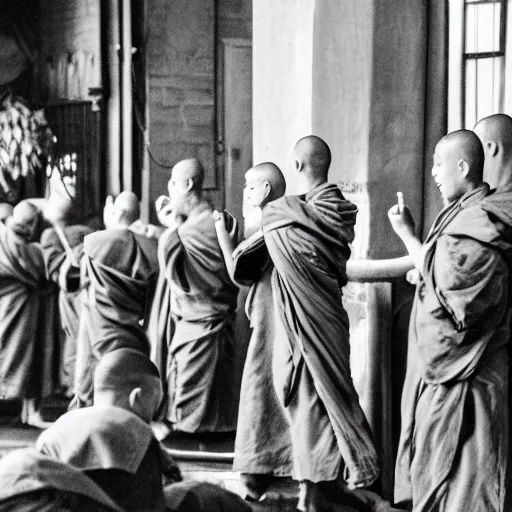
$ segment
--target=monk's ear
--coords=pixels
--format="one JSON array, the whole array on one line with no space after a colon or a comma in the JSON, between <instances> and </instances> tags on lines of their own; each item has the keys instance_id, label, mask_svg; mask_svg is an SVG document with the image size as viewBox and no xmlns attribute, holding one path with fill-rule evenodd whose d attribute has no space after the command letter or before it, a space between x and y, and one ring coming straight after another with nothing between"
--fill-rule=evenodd
<instances>
[{"instance_id":1,"label":"monk's ear","mask_svg":"<svg viewBox=\"0 0 512 512\"><path fill-rule=\"evenodd\" d=\"M194 182L192 178L188 178L187 182L187 186L186 188L187 192L189 192L193 189L194 185Z\"/></svg>"},{"instance_id":2,"label":"monk's ear","mask_svg":"<svg viewBox=\"0 0 512 512\"><path fill-rule=\"evenodd\" d=\"M484 147L486 153L493 157L497 156L498 150L498 144L494 141L486 141Z\"/></svg>"},{"instance_id":3,"label":"monk's ear","mask_svg":"<svg viewBox=\"0 0 512 512\"><path fill-rule=\"evenodd\" d=\"M129 398L129 405L132 412L136 413L140 407L140 403L141 399L142 391L140 387L138 387L133 389L130 393Z\"/></svg>"},{"instance_id":4,"label":"monk's ear","mask_svg":"<svg viewBox=\"0 0 512 512\"><path fill-rule=\"evenodd\" d=\"M266 200L270 197L272 192L272 188L271 184L267 181L265 181L264 184L264 199Z\"/></svg>"},{"instance_id":5,"label":"monk's ear","mask_svg":"<svg viewBox=\"0 0 512 512\"><path fill-rule=\"evenodd\" d=\"M458 168L460 173L463 178L467 178L467 177L469 173L469 166L468 162L463 159L460 159L457 164Z\"/></svg>"},{"instance_id":6,"label":"monk's ear","mask_svg":"<svg viewBox=\"0 0 512 512\"><path fill-rule=\"evenodd\" d=\"M295 165L296 171L300 172L304 169L304 165L302 161L296 158L295 161Z\"/></svg>"}]
</instances>

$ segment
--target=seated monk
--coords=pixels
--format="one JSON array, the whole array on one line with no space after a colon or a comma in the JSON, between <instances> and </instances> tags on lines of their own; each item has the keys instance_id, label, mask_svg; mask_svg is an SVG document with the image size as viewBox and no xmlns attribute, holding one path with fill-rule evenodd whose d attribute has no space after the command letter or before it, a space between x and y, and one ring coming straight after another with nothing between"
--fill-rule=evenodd
<instances>
[{"instance_id":1,"label":"seated monk","mask_svg":"<svg viewBox=\"0 0 512 512\"><path fill-rule=\"evenodd\" d=\"M35 512L48 511L71 512L122 512L121 508L96 484L84 474L68 465L45 456L33 449L22 449L12 451L0 459L0 512Z\"/></svg>"},{"instance_id":2,"label":"seated monk","mask_svg":"<svg viewBox=\"0 0 512 512\"><path fill-rule=\"evenodd\" d=\"M35 396L37 389L32 389L36 384L30 377L37 374L33 366L35 349L39 339L44 344L44 336L40 336L40 312L44 291L46 287L44 258L41 248L32 241L40 216L38 210L28 202L23 201L14 208L12 216L0 224L0 399L23 399Z\"/></svg>"},{"instance_id":3,"label":"seated monk","mask_svg":"<svg viewBox=\"0 0 512 512\"><path fill-rule=\"evenodd\" d=\"M262 163L248 170L245 176L245 182L243 207L246 239L235 248L234 232L228 233L223 216L216 213L215 225L228 270L237 284L251 286L246 303L246 310L252 330L242 377L233 469L242 473L241 478L250 499L258 500L271 482L273 476L290 476L292 472L291 441L288 424L274 389L272 377L272 357L274 341L274 312L271 281L273 266L264 242L260 216L256 216L256 226L251 220L254 216L254 204L261 201L264 205L284 195L286 187L284 176L278 167L272 163Z\"/></svg>"},{"instance_id":4,"label":"seated monk","mask_svg":"<svg viewBox=\"0 0 512 512\"><path fill-rule=\"evenodd\" d=\"M483 182L484 151L478 138L472 131L460 130L445 136L436 146L432 174L446 205L437 217L423 245L415 235L412 217L407 206L400 211L396 205L388 213L394 230L402 240L420 273L410 324L407 370L402 399L402 423L395 478L395 501L416 511L503 511L506 485L509 411L507 404L508 382L508 346L510 335L509 272L505 256L512 247L511 240L498 216L488 213L489 186Z\"/></svg>"},{"instance_id":5,"label":"seated monk","mask_svg":"<svg viewBox=\"0 0 512 512\"><path fill-rule=\"evenodd\" d=\"M68 412L60 417L54 424L40 435L36 447L42 453L82 471L94 481L124 510L138 510L159 511L165 509L162 485L162 475L159 445L149 425L162 401L162 385L158 371L148 357L136 349L120 348L104 355L97 366L94 378L94 406Z\"/></svg>"},{"instance_id":6,"label":"seated monk","mask_svg":"<svg viewBox=\"0 0 512 512\"><path fill-rule=\"evenodd\" d=\"M175 164L168 187L170 195L158 216L167 228L159 240L160 275L148 329L155 361L164 361L161 355L166 348L166 364L162 374L167 380L167 404L166 419L173 429L187 433L235 431L236 421L236 404L234 398L234 334L233 329L238 290L229 277L217 237L210 203L202 197L204 170L198 159L188 159Z\"/></svg>"},{"instance_id":7,"label":"seated monk","mask_svg":"<svg viewBox=\"0 0 512 512\"><path fill-rule=\"evenodd\" d=\"M77 343L77 352L75 382L75 396L71 404L70 409L90 404L92 400L92 377L95 365L102 355L121 347L133 348L149 355L149 343L145 335L144 323L151 302L154 285L158 274L157 241L133 232L129 227L140 217L140 207L138 199L132 192L122 192L113 203L112 198L107 198L104 215L106 229L86 236L84 240L84 254L83 263L88 282L87 289L87 298L83 300Z\"/></svg>"},{"instance_id":8,"label":"seated monk","mask_svg":"<svg viewBox=\"0 0 512 512\"><path fill-rule=\"evenodd\" d=\"M372 485L379 475L379 461L370 430L351 377L348 315L342 305L342 288L347 282L346 265L354 235L357 207L345 199L339 188L327 181L331 157L329 146L319 137L309 136L299 140L294 149L296 195L283 197L265 204L262 198L254 204L261 207L264 240L274 266L272 286L276 315L273 362L273 373L277 396L285 410L291 433L294 477L300 482L299 510L308 511L332 510L329 500L348 504L373 499L374 495L365 491L349 492L349 488L363 488Z\"/></svg>"},{"instance_id":9,"label":"seated monk","mask_svg":"<svg viewBox=\"0 0 512 512\"><path fill-rule=\"evenodd\" d=\"M66 394L72 397L76 360L76 345L80 318L82 290L85 284L81 280L79 263L83 255L83 238L94 231L90 226L73 223L73 209L75 205L71 200L65 201L57 198L53 201L48 202L43 213L46 219L56 227L46 229L42 234L41 241L46 267L47 278L59 286L59 294L58 301L60 322L64 335L61 357L60 380Z\"/></svg>"}]
</instances>

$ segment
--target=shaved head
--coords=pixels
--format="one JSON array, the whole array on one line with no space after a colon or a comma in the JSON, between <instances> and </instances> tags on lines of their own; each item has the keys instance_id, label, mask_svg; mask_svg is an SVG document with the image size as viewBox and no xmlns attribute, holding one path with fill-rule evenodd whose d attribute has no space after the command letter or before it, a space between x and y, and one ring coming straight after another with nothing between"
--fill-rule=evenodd
<instances>
[{"instance_id":1,"label":"shaved head","mask_svg":"<svg viewBox=\"0 0 512 512\"><path fill-rule=\"evenodd\" d=\"M101 405L107 399L109 404L131 410L148 421L152 419L163 397L162 382L157 368L147 356L138 350L126 348L121 348L103 355L96 368L94 376L94 402ZM131 393L140 388L141 400L135 409L130 400Z\"/></svg>"},{"instance_id":2,"label":"shaved head","mask_svg":"<svg viewBox=\"0 0 512 512\"><path fill-rule=\"evenodd\" d=\"M300 139L295 146L294 151L294 157L303 164L306 173L310 179L327 181L328 172L331 162L331 152L329 146L321 138L311 135Z\"/></svg>"},{"instance_id":3,"label":"shaved head","mask_svg":"<svg viewBox=\"0 0 512 512\"><path fill-rule=\"evenodd\" d=\"M172 177L176 180L186 180L191 179L193 182L192 190L201 190L203 186L205 170L203 166L199 160L195 158L186 159L179 162L172 168Z\"/></svg>"},{"instance_id":4,"label":"shaved head","mask_svg":"<svg viewBox=\"0 0 512 512\"><path fill-rule=\"evenodd\" d=\"M4 221L13 214L13 207L11 204L7 203L0 203L0 221Z\"/></svg>"},{"instance_id":5,"label":"shaved head","mask_svg":"<svg viewBox=\"0 0 512 512\"><path fill-rule=\"evenodd\" d=\"M114 206L118 219L128 225L130 225L139 219L140 215L140 203L136 194L130 191L124 191L118 195L114 202Z\"/></svg>"},{"instance_id":6,"label":"shaved head","mask_svg":"<svg viewBox=\"0 0 512 512\"><path fill-rule=\"evenodd\" d=\"M483 145L485 155L484 180L490 184L491 188L495 188L512 183L512 118L505 114L494 114L479 121L474 127L474 131L480 139Z\"/></svg>"},{"instance_id":7,"label":"shaved head","mask_svg":"<svg viewBox=\"0 0 512 512\"><path fill-rule=\"evenodd\" d=\"M248 170L246 174L246 181L254 181L260 183L268 182L271 188L271 191L267 203L283 196L286 190L286 182L283 174L277 165L271 162L266 162L257 165Z\"/></svg>"},{"instance_id":8,"label":"shaved head","mask_svg":"<svg viewBox=\"0 0 512 512\"><path fill-rule=\"evenodd\" d=\"M468 164L469 168L467 179L476 183L482 182L484 159L485 158L481 141L475 133L469 130L458 130L448 134L440 140L435 151L445 151L458 160L463 160Z\"/></svg>"},{"instance_id":9,"label":"shaved head","mask_svg":"<svg viewBox=\"0 0 512 512\"><path fill-rule=\"evenodd\" d=\"M28 239L32 239L35 233L40 216L40 212L38 208L28 201L24 200L17 204L14 208L11 216L8 220L10 227L18 234Z\"/></svg>"}]
</instances>

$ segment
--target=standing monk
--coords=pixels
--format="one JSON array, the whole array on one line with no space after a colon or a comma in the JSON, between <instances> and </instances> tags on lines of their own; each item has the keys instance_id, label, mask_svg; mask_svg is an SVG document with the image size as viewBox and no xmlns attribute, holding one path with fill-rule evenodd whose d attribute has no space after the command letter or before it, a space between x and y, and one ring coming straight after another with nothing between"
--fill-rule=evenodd
<instances>
[{"instance_id":1,"label":"standing monk","mask_svg":"<svg viewBox=\"0 0 512 512\"><path fill-rule=\"evenodd\" d=\"M238 288L231 282L216 235L211 204L202 197L204 170L198 159L187 159L175 164L168 186L169 197L159 216L167 228L159 240L159 257L161 276L167 285L174 329L167 353L167 366L168 404L166 418L175 430L189 433L204 432L225 432L234 430L236 423L233 382L234 360L234 337L233 328ZM152 320L164 324L170 321L166 311L160 312L153 309ZM162 343L162 339L152 337L151 342L157 346ZM150 332L159 332L153 329L150 322ZM155 300L154 307L160 302Z\"/></svg>"},{"instance_id":2,"label":"standing monk","mask_svg":"<svg viewBox=\"0 0 512 512\"><path fill-rule=\"evenodd\" d=\"M326 182L331 160L329 146L319 137L309 136L299 140L294 149L296 187L300 195L283 197L265 205L262 210L262 223L265 242L275 268L272 279L274 302L278 317L274 351L274 376L277 395L285 408L291 431L294 473L300 484L299 510L314 511L328 509L324 494L330 486L326 483L344 479L350 488L370 486L379 475L378 459L370 431L351 377L350 369L349 320L342 304L342 287L347 283L346 262L350 254L349 244L353 241L357 207L345 199L337 186Z\"/></svg>"},{"instance_id":3,"label":"standing monk","mask_svg":"<svg viewBox=\"0 0 512 512\"><path fill-rule=\"evenodd\" d=\"M132 192L122 192L113 203L111 198L107 198L104 217L106 229L86 236L84 240L84 259L85 271L88 281L87 296L83 301L77 345L77 362L75 378L75 396L70 407L75 408L92 403L92 382L95 365L102 355L118 348L133 348L149 355L149 344L144 332L144 325L158 271L157 248L157 241L135 233L129 227L140 217L140 207L138 199Z\"/></svg>"},{"instance_id":4,"label":"standing monk","mask_svg":"<svg viewBox=\"0 0 512 512\"><path fill-rule=\"evenodd\" d=\"M480 120L473 129L482 142L485 154L484 173L484 181L488 183L493 190L489 196L485 199L483 208L497 217L512 231L512 118L505 114L496 114ZM512 438L511 425L509 425L509 452L507 489L506 510L510 509L512 502ZM512 408L512 396L511 381L509 376L509 415ZM512 266L512 259L509 254L509 273ZM510 361L510 341L509 343L509 363Z\"/></svg>"},{"instance_id":5,"label":"standing monk","mask_svg":"<svg viewBox=\"0 0 512 512\"><path fill-rule=\"evenodd\" d=\"M436 146L432 173L447 205L437 217L423 245L415 235L412 217L407 207L400 212L397 205L388 212L394 230L400 236L420 273L410 325L407 372L402 400L402 428L396 467L395 498L398 503L411 505L414 511L454 511L497 512L503 510L508 436L508 410L507 405L508 367L507 345L509 338L508 270L504 254L512 247L502 236L505 227L483 208L490 187L482 182L484 155L481 143L472 131L461 130L445 136Z\"/></svg>"},{"instance_id":6,"label":"standing monk","mask_svg":"<svg viewBox=\"0 0 512 512\"><path fill-rule=\"evenodd\" d=\"M43 254L39 245L31 243L40 217L38 210L28 202L23 201L14 208L12 216L6 219L6 223L0 222L0 399L23 399L33 396L29 391L29 386L38 376L33 364L34 351L38 342L42 344L46 341L38 328L39 317L43 290L46 286Z\"/></svg>"},{"instance_id":7,"label":"standing monk","mask_svg":"<svg viewBox=\"0 0 512 512\"><path fill-rule=\"evenodd\" d=\"M58 300L60 323L64 334L64 341L62 345L61 364L61 382L66 393L72 396L76 361L76 345L80 318L81 302L81 289L85 283L80 283L80 272L79 263L83 255L83 238L94 231L90 226L73 223L73 209L74 205L71 201L57 200L48 204L44 211L45 218L56 227L46 229L41 236L41 245L43 250L47 274L47 278L59 286L59 293ZM73 250L72 254L68 254L69 249Z\"/></svg>"},{"instance_id":8,"label":"standing monk","mask_svg":"<svg viewBox=\"0 0 512 512\"><path fill-rule=\"evenodd\" d=\"M272 376L272 359L274 340L274 312L271 282L273 266L265 245L259 216L255 227L251 221L257 211L253 205L266 204L284 195L286 187L284 176L274 163L262 163L248 170L245 176L244 200L245 240L234 249L236 240L228 233L223 215L218 215L215 227L228 269L238 284L251 286L246 302L246 311L252 330L242 378L233 469L242 473L241 478L251 499L259 499L274 476L290 476L292 471L291 444L289 428L281 406L276 396Z\"/></svg>"}]
</instances>

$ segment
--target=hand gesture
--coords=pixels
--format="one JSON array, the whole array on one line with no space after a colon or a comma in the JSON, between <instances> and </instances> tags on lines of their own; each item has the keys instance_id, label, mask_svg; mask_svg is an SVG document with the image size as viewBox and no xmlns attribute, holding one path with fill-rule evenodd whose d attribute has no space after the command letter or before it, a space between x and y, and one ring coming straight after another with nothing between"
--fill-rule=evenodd
<instances>
[{"instance_id":1,"label":"hand gesture","mask_svg":"<svg viewBox=\"0 0 512 512\"><path fill-rule=\"evenodd\" d=\"M157 217L160 223L167 228L172 227L176 224L176 220L175 216L172 212L171 204L169 198L163 195L159 196L155 202L155 208L157 213Z\"/></svg>"},{"instance_id":2,"label":"hand gesture","mask_svg":"<svg viewBox=\"0 0 512 512\"><path fill-rule=\"evenodd\" d=\"M105 226L107 226L112 223L111 222L113 217L114 211L114 202L113 198L110 194L106 199L104 208L103 213L103 222Z\"/></svg>"},{"instance_id":3,"label":"hand gesture","mask_svg":"<svg viewBox=\"0 0 512 512\"><path fill-rule=\"evenodd\" d=\"M388 217L390 221L392 227L396 234L403 240L409 237L415 237L415 224L411 213L408 207L406 206L403 207L402 211L400 211L398 204L392 207L388 212Z\"/></svg>"},{"instance_id":4,"label":"hand gesture","mask_svg":"<svg viewBox=\"0 0 512 512\"><path fill-rule=\"evenodd\" d=\"M233 219L233 224L228 232L226 224L226 218L224 212L220 212L217 210L212 211L212 218L214 219L217 236L221 247L227 248L231 251L233 250L236 243L235 239L237 234L238 226L236 219Z\"/></svg>"}]
</instances>

